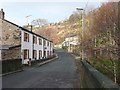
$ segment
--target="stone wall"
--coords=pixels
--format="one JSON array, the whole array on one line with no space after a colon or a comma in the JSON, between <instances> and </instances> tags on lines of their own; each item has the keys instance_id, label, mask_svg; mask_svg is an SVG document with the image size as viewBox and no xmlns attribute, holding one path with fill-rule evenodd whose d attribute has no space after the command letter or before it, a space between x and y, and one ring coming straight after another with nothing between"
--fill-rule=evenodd
<instances>
[{"instance_id":1,"label":"stone wall","mask_svg":"<svg viewBox=\"0 0 120 90\"><path fill-rule=\"evenodd\" d=\"M16 59L21 58L20 54L21 56L21 46L18 47L14 47L9 49L4 50L3 49L1 53L2 57L2 60L11 59Z\"/></svg>"},{"instance_id":2,"label":"stone wall","mask_svg":"<svg viewBox=\"0 0 120 90\"><path fill-rule=\"evenodd\" d=\"M0 25L2 28L1 27L0 31L2 35L0 35L0 42L1 40L0 45L12 45L12 46L16 45L20 45L21 42L19 41L21 41L20 38L21 33L19 28L16 26L10 23L5 20L0 19L1 24Z\"/></svg>"},{"instance_id":3,"label":"stone wall","mask_svg":"<svg viewBox=\"0 0 120 90\"><path fill-rule=\"evenodd\" d=\"M15 71L19 71L17 70L21 71L22 69L22 60L20 59L6 59L8 60L0 61L1 64L2 62L2 72L0 74L10 73Z\"/></svg>"},{"instance_id":4,"label":"stone wall","mask_svg":"<svg viewBox=\"0 0 120 90\"><path fill-rule=\"evenodd\" d=\"M81 60L80 67L80 76L81 88L102 88L102 90L106 90L106 89L108 90L112 90L117 89L115 90L120 90L120 86L119 88L118 84L115 83L107 77L98 71L94 68L87 62L84 60L82 62Z\"/></svg>"}]
</instances>

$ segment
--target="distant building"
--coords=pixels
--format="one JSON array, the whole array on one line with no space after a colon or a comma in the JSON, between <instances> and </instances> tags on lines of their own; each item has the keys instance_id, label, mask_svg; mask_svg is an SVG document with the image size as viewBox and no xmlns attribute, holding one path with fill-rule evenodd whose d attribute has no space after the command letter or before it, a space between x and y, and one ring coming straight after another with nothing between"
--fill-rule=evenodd
<instances>
[{"instance_id":1,"label":"distant building","mask_svg":"<svg viewBox=\"0 0 120 90\"><path fill-rule=\"evenodd\" d=\"M73 35L69 36L67 36L62 44L63 47L68 47L68 52L73 52L71 53L75 52L76 47L79 46L78 37L79 36Z\"/></svg>"},{"instance_id":2,"label":"distant building","mask_svg":"<svg viewBox=\"0 0 120 90\"><path fill-rule=\"evenodd\" d=\"M53 42L50 40L44 37L33 32L32 31L32 26L29 30L22 27L5 19L4 17L5 13L4 13L3 9L1 9L0 14L0 24L2 29L0 29L1 30L0 32L2 32L0 36L0 42L1 40L0 45L1 47L5 46L7 47L6 49L0 48L1 56L0 60L7 59L21 58L22 60L22 64L28 64L28 61L31 60L31 61L34 60L39 60L43 58L47 58L52 56L53 54ZM11 57L8 56L10 53Z\"/></svg>"}]
</instances>

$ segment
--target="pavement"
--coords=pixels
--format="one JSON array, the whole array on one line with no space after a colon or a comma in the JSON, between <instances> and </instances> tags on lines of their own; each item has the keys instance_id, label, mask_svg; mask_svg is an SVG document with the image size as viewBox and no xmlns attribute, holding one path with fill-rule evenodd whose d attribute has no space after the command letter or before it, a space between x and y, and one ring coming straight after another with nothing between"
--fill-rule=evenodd
<instances>
[{"instance_id":1,"label":"pavement","mask_svg":"<svg viewBox=\"0 0 120 90\"><path fill-rule=\"evenodd\" d=\"M39 67L43 65L47 64L53 61L58 59L59 58L57 54L55 54L55 57L50 59L36 64L32 66L24 66L23 69L24 70L30 69L35 67Z\"/></svg>"},{"instance_id":2,"label":"pavement","mask_svg":"<svg viewBox=\"0 0 120 90\"><path fill-rule=\"evenodd\" d=\"M36 67L31 67L27 69L24 70L24 71L12 74L5 76L2 77L2 87L5 88L79 88L78 85L79 83L77 81L77 76L76 69L75 58L70 54L61 49L56 49L58 50L55 50L59 58L56 58L58 59L46 64L39 67L40 66Z\"/></svg>"},{"instance_id":3,"label":"pavement","mask_svg":"<svg viewBox=\"0 0 120 90\"><path fill-rule=\"evenodd\" d=\"M75 57L75 59L80 59L82 57L78 56L74 55L76 54L70 54L74 56L72 57Z\"/></svg>"},{"instance_id":4,"label":"pavement","mask_svg":"<svg viewBox=\"0 0 120 90\"><path fill-rule=\"evenodd\" d=\"M51 59L47 60L43 62L41 62L35 65L34 66L38 67L48 63L52 61L57 59L58 57L57 53L56 55L55 53L55 57ZM7 75L12 74L19 72L20 72L29 68L32 68L28 66L26 68L24 65L23 69L10 72L2 74L0 74L0 77Z\"/></svg>"}]
</instances>

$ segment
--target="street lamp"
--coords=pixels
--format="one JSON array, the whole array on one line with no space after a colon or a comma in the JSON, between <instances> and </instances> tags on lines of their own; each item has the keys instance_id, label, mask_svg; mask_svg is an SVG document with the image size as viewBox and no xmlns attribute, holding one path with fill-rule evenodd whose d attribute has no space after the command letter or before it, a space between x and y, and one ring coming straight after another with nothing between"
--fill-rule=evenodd
<instances>
[{"instance_id":1,"label":"street lamp","mask_svg":"<svg viewBox=\"0 0 120 90\"><path fill-rule=\"evenodd\" d=\"M29 26L29 23L28 18L32 16L33 15L27 15L25 18L27 19L27 23Z\"/></svg>"},{"instance_id":2,"label":"street lamp","mask_svg":"<svg viewBox=\"0 0 120 90\"><path fill-rule=\"evenodd\" d=\"M77 11L82 11L82 35L81 39L82 43L81 42L82 48L82 56L81 54L82 61L84 59L84 55L83 44L83 38L84 26L84 9L80 8L76 8Z\"/></svg>"}]
</instances>

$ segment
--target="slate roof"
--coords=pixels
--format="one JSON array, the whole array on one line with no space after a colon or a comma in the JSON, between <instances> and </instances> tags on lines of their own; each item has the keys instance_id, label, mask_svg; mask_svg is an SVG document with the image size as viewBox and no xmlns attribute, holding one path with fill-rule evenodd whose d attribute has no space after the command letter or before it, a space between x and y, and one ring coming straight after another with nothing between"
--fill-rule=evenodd
<instances>
[{"instance_id":1,"label":"slate roof","mask_svg":"<svg viewBox=\"0 0 120 90\"><path fill-rule=\"evenodd\" d=\"M14 48L19 47L22 45L15 45L17 46L9 45L0 45L0 50L5 50Z\"/></svg>"},{"instance_id":2,"label":"slate roof","mask_svg":"<svg viewBox=\"0 0 120 90\"><path fill-rule=\"evenodd\" d=\"M11 48L11 45L0 45L0 50L5 49L9 49L10 46Z\"/></svg>"},{"instance_id":3,"label":"slate roof","mask_svg":"<svg viewBox=\"0 0 120 90\"><path fill-rule=\"evenodd\" d=\"M1 19L19 28L22 30L30 33L42 38L48 41L52 42L54 42L42 36L35 33L24 28L16 24L5 19Z\"/></svg>"}]
</instances>

